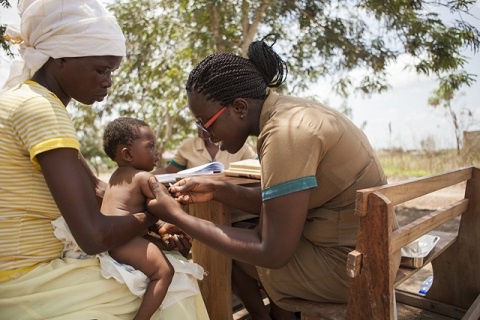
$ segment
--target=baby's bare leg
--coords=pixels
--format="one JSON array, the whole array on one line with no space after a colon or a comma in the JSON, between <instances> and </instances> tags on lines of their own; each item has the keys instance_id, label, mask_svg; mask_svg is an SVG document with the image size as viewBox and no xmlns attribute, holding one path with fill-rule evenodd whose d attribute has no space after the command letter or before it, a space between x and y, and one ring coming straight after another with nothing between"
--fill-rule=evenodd
<instances>
[{"instance_id":1,"label":"baby's bare leg","mask_svg":"<svg viewBox=\"0 0 480 320\"><path fill-rule=\"evenodd\" d=\"M150 280L145 292L141 305L134 319L137 320L150 318L160 306L164 299L174 274L174 270L168 260L160 249L156 245L141 237L136 237L125 244L110 251L109 252L112 257L119 262L130 265L135 268L143 272Z\"/></svg>"}]
</instances>

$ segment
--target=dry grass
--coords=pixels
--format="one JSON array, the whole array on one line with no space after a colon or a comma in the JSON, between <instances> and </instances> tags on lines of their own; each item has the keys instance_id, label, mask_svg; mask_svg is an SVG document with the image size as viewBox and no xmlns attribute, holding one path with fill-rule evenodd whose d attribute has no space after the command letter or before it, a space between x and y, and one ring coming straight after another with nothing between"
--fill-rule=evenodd
<instances>
[{"instance_id":1,"label":"dry grass","mask_svg":"<svg viewBox=\"0 0 480 320\"><path fill-rule=\"evenodd\" d=\"M418 177L434 174L463 167L470 166L480 167L480 155L471 156L467 157L463 155L458 155L456 150L438 151L433 152L425 151L382 150L377 153L387 176L403 178Z\"/></svg>"}]
</instances>

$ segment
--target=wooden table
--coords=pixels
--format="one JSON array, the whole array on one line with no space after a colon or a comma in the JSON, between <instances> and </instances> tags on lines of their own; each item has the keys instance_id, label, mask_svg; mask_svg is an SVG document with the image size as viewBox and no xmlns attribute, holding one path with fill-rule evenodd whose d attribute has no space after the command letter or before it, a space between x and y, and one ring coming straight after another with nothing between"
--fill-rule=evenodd
<instances>
[{"instance_id":1,"label":"wooden table","mask_svg":"<svg viewBox=\"0 0 480 320\"><path fill-rule=\"evenodd\" d=\"M194 240L192 248L192 255L193 261L199 264L208 272L208 276L198 283L209 315L211 320L226 320L233 319L232 308L232 296L231 281L232 259L207 246L200 242ZM230 225L234 222L250 217L256 216L237 211L230 207L214 200L208 202L190 205L188 206L187 211L192 215L199 218L208 220L214 223L224 225ZM259 186L260 180L237 177L229 177L222 174L215 174L212 178L217 179L244 186Z\"/></svg>"}]
</instances>

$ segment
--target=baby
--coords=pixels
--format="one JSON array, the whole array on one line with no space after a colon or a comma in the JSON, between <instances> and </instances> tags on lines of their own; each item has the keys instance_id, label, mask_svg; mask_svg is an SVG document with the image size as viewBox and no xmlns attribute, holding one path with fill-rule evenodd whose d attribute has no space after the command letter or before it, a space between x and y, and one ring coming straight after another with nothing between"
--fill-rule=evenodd
<instances>
[{"instance_id":1,"label":"baby","mask_svg":"<svg viewBox=\"0 0 480 320\"><path fill-rule=\"evenodd\" d=\"M147 180L153 175L149 172L155 167L158 157L155 134L148 124L141 120L125 117L120 117L109 123L106 128L103 139L103 146L106 153L111 159L117 163L118 167L112 174L105 192L101 208L101 212L106 215L123 216L146 211L146 196L153 197ZM128 242L109 251L110 256L119 262L129 265L143 272L150 280L143 297L141 305L134 319L149 319L162 304L175 271L162 251L152 242L144 238L148 229L143 234L139 234Z\"/></svg>"}]
</instances>

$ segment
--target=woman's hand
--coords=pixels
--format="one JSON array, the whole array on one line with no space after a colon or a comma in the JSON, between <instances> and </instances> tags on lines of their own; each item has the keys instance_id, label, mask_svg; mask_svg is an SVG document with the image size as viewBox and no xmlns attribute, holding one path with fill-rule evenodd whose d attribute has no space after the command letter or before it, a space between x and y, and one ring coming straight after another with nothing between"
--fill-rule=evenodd
<instances>
[{"instance_id":1,"label":"woman's hand","mask_svg":"<svg viewBox=\"0 0 480 320\"><path fill-rule=\"evenodd\" d=\"M214 197L215 186L213 181L209 179L196 177L194 178L187 178L179 181L169 188L169 192L174 196L176 200L185 205L194 203L205 202L213 199Z\"/></svg>"}]
</instances>

